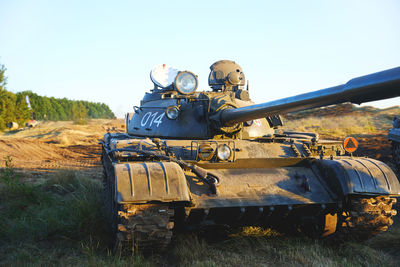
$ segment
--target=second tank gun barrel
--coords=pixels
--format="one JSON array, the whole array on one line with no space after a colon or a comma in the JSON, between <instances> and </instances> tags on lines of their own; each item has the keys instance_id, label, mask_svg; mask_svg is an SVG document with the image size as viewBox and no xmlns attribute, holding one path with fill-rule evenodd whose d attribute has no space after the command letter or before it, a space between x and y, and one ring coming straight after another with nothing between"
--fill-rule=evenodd
<instances>
[{"instance_id":1,"label":"second tank gun barrel","mask_svg":"<svg viewBox=\"0 0 400 267\"><path fill-rule=\"evenodd\" d=\"M226 109L221 111L220 119L223 125L227 125L261 118L274 115L278 115L287 113L348 102L358 104L400 96L400 67L395 68L363 76L352 79L345 84L307 93L259 104L233 109Z\"/></svg>"}]
</instances>

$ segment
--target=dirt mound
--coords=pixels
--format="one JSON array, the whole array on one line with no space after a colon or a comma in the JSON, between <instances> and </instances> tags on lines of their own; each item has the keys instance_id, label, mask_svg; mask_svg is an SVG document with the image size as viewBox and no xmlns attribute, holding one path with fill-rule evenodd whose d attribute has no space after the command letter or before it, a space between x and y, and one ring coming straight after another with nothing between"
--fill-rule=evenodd
<instances>
[{"instance_id":1,"label":"dirt mound","mask_svg":"<svg viewBox=\"0 0 400 267\"><path fill-rule=\"evenodd\" d=\"M37 127L16 131L5 132L0 135L0 167L4 166L6 158L11 158L13 166L17 168L35 170L70 169L79 169L98 168L100 165L100 146L98 142L107 131L124 131L123 120L92 120L86 125L75 125L71 122L41 122Z\"/></svg>"},{"instance_id":2,"label":"dirt mound","mask_svg":"<svg viewBox=\"0 0 400 267\"><path fill-rule=\"evenodd\" d=\"M0 140L0 157L4 159L11 156L13 166L17 168L32 169L62 169L94 167L98 165L99 159L99 149L94 146L81 146L80 150L75 147L59 147L51 143L45 142L38 140L15 139L13 140Z\"/></svg>"}]
</instances>

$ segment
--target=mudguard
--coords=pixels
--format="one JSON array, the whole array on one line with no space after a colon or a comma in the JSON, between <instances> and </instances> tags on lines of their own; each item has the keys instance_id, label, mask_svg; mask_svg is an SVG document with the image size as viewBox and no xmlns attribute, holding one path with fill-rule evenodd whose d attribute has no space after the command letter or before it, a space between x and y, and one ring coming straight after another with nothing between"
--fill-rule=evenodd
<instances>
[{"instance_id":1,"label":"mudguard","mask_svg":"<svg viewBox=\"0 0 400 267\"><path fill-rule=\"evenodd\" d=\"M116 201L119 203L146 203L150 201L170 202L177 201L190 201L189 193L185 175L179 165L173 162L138 162L134 163L114 163L115 178Z\"/></svg>"},{"instance_id":2,"label":"mudguard","mask_svg":"<svg viewBox=\"0 0 400 267\"><path fill-rule=\"evenodd\" d=\"M368 158L344 158L346 159L322 160L317 160L314 162L321 173L321 175L335 193L340 195L359 194L384 195L389 195L400 196L400 185L396 176L389 166L380 161Z\"/></svg>"}]
</instances>

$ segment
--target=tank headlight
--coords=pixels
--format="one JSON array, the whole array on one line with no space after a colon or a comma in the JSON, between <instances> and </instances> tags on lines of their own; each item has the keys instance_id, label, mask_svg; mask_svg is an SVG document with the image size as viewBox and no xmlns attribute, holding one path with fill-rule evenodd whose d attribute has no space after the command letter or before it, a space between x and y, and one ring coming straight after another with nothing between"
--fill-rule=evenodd
<instances>
[{"instance_id":1,"label":"tank headlight","mask_svg":"<svg viewBox=\"0 0 400 267\"><path fill-rule=\"evenodd\" d=\"M184 72L179 72L176 77L175 80L174 84L177 91L183 94L188 94L192 93L197 89L198 83L197 77L192 73L188 71L182 71Z\"/></svg>"},{"instance_id":2,"label":"tank headlight","mask_svg":"<svg viewBox=\"0 0 400 267\"><path fill-rule=\"evenodd\" d=\"M202 144L204 145L200 145L198 151L198 155L200 159L206 161L211 160L212 157L213 159L214 154L214 150L211 146L207 144Z\"/></svg>"},{"instance_id":3,"label":"tank headlight","mask_svg":"<svg viewBox=\"0 0 400 267\"><path fill-rule=\"evenodd\" d=\"M179 110L177 106L171 106L166 109L165 113L168 119L173 120L177 119L177 118L179 115Z\"/></svg>"},{"instance_id":4,"label":"tank headlight","mask_svg":"<svg viewBox=\"0 0 400 267\"><path fill-rule=\"evenodd\" d=\"M157 86L162 88L166 88L172 85L179 71L173 67L166 64L160 64L158 65L157 65L152 69L150 73L150 77L153 83Z\"/></svg>"},{"instance_id":5,"label":"tank headlight","mask_svg":"<svg viewBox=\"0 0 400 267\"><path fill-rule=\"evenodd\" d=\"M217 155L219 159L224 161L228 160L231 156L232 152L230 148L230 147L225 144L221 144L223 145L219 145L217 149Z\"/></svg>"}]
</instances>

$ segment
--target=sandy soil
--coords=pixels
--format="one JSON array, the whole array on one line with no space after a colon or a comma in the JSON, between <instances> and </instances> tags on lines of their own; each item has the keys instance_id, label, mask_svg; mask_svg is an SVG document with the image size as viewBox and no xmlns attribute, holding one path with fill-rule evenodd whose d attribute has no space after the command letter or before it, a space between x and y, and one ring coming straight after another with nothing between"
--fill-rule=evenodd
<instances>
[{"instance_id":1,"label":"sandy soil","mask_svg":"<svg viewBox=\"0 0 400 267\"><path fill-rule=\"evenodd\" d=\"M5 163L4 159L8 156L11 156L14 167L18 169L41 171L61 169L82 169L99 171L101 150L98 142L106 132L121 132L125 131L124 120L92 120L86 125L75 125L71 122L41 122L37 127L14 131L0 133L0 166L4 167ZM359 148L355 155L371 157L379 159L391 165L391 145L386 136L387 132L383 131L372 135L364 135L357 138L360 144Z\"/></svg>"},{"instance_id":2,"label":"sandy soil","mask_svg":"<svg viewBox=\"0 0 400 267\"><path fill-rule=\"evenodd\" d=\"M41 122L36 128L28 128L15 131L0 133L0 166L4 167L6 157L10 156L14 167L19 169L43 171L47 170L64 169L97 169L100 165L100 155L101 149L98 143L105 133L110 131L115 132L125 130L123 120L92 120L86 125L75 125L71 122Z\"/></svg>"}]
</instances>

